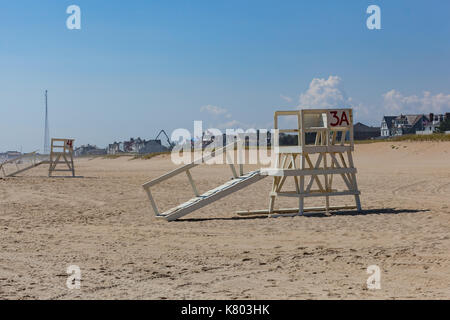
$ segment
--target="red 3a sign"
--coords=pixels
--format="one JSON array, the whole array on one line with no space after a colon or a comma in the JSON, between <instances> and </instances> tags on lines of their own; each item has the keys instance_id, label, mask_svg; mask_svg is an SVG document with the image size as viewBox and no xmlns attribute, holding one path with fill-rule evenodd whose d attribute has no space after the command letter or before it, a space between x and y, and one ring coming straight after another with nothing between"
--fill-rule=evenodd
<instances>
[{"instance_id":1,"label":"red 3a sign","mask_svg":"<svg viewBox=\"0 0 450 320\"><path fill-rule=\"evenodd\" d=\"M327 115L328 121L328 126L331 127L348 127L350 126L352 121L351 117L350 110L346 109L344 110L340 109L342 110L329 110Z\"/></svg>"}]
</instances>

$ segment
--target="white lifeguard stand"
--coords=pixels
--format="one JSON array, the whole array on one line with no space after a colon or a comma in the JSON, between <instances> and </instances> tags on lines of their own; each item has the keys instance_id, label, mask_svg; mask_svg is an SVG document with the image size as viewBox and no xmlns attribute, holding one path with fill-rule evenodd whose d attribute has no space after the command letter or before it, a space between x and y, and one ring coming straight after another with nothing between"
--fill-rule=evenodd
<instances>
[{"instance_id":1,"label":"white lifeguard stand","mask_svg":"<svg viewBox=\"0 0 450 320\"><path fill-rule=\"evenodd\" d=\"M268 215L278 214L301 215L306 211L325 211L328 215L331 210L356 209L361 212L360 193L357 185L356 174L357 170L354 166L352 155L354 149L353 130L353 120L352 109L307 109L291 111L276 111L274 117L274 138L273 149L276 155L275 167L261 169L261 175L273 176L273 182L270 196ZM275 209L275 202L278 197L299 197L299 209ZM357 206L348 206L330 207L330 197L340 196L353 195ZM298 144L291 146L279 146L279 136L282 133L298 135ZM309 197L325 197L325 207L304 208L304 200ZM279 129L279 118L284 116L296 117L296 128ZM334 188L334 176L342 178L345 187L342 191ZM295 190L284 190L285 182L288 177L294 178Z\"/></svg>"},{"instance_id":2,"label":"white lifeguard stand","mask_svg":"<svg viewBox=\"0 0 450 320\"><path fill-rule=\"evenodd\" d=\"M75 177L75 170L74 166L73 155L74 139L63 139L51 138L51 150L49 160L49 172L48 176L51 177L53 172L58 171L65 171L71 172L73 177ZM64 169L56 168L58 164L64 164L67 166Z\"/></svg>"},{"instance_id":3,"label":"white lifeguard stand","mask_svg":"<svg viewBox=\"0 0 450 320\"><path fill-rule=\"evenodd\" d=\"M44 164L49 164L49 171L48 176L51 177L53 172L58 171L64 171L71 172L73 177L75 176L75 171L73 157L73 146L74 139L59 139L51 138L51 151L47 159L47 155L38 155L36 151L18 156L18 157L0 163L0 177L2 172L4 177L12 177L18 175L18 174ZM61 169L60 167L56 168L58 164L65 164L67 168Z\"/></svg>"},{"instance_id":4,"label":"white lifeguard stand","mask_svg":"<svg viewBox=\"0 0 450 320\"><path fill-rule=\"evenodd\" d=\"M269 209L252 211L248 210L236 212L240 215L253 215L268 214L271 218L280 215L301 215L305 212L316 211L325 211L328 215L331 210L361 209L360 198L356 178L356 169L353 162L352 153L354 149L353 138L353 118L351 109L310 109L306 110L282 111L275 112L274 121L274 130L272 144L275 155L274 167L247 172L244 172L243 164L239 164L239 174L231 161L230 163L233 179L202 194L199 193L190 172L195 167L205 163L212 158L221 155L229 150L235 150L239 142L235 141L224 147L219 148L209 155L204 156L143 184L143 188L147 194L154 213L158 218L163 218L169 221L176 220L265 178L272 176L273 181L269 197ZM160 212L150 190L161 183L182 173L186 174L193 191L195 197L173 208ZM297 197L299 201L299 208L274 208L277 197ZM330 206L330 196L354 196L356 206ZM279 146L279 133L286 133L298 135L296 144L291 146ZM280 116L288 116L295 117L296 128L280 129L278 124ZM325 197L325 206L305 208L304 203L307 197ZM286 181L289 177L294 179L295 190L286 190ZM336 182L335 176L344 180L340 185ZM241 151L237 147L238 157L242 157ZM340 191L335 187L341 187Z\"/></svg>"}]
</instances>

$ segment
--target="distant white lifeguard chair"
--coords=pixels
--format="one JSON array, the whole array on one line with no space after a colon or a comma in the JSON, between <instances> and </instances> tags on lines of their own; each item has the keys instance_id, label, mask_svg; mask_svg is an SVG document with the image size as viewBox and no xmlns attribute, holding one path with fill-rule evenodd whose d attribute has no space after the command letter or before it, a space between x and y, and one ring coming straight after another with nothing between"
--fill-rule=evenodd
<instances>
[{"instance_id":1,"label":"distant white lifeguard chair","mask_svg":"<svg viewBox=\"0 0 450 320\"><path fill-rule=\"evenodd\" d=\"M75 176L75 172L73 156L74 139L59 139L51 138L51 150L49 155L39 155L36 151L20 155L12 159L0 163L0 177L12 177L41 165L45 164L49 164L49 169L48 176L51 177L53 172L58 171L62 171L71 172L73 177ZM62 169L56 168L58 164L65 164L67 168Z\"/></svg>"},{"instance_id":2,"label":"distant white lifeguard chair","mask_svg":"<svg viewBox=\"0 0 450 320\"><path fill-rule=\"evenodd\" d=\"M66 171L71 172L73 177L75 176L75 170L74 166L73 155L74 139L63 139L51 138L51 149L49 161L49 171L48 176L51 177L53 172L58 171ZM58 164L65 164L67 168L62 169L56 168ZM64 160L62 162L61 158Z\"/></svg>"},{"instance_id":3,"label":"distant white lifeguard chair","mask_svg":"<svg viewBox=\"0 0 450 320\"><path fill-rule=\"evenodd\" d=\"M274 137L273 150L276 155L275 168L261 168L261 175L273 176L272 188L269 197L269 209L267 213L263 210L252 213L257 213L301 215L306 211L325 211L328 215L331 210L356 209L361 212L360 193L357 185L356 174L357 170L354 166L352 155L354 149L353 130L353 120L352 109L307 109L291 111L276 111L274 117ZM275 209L275 202L278 197L299 197L299 209ZM348 206L330 207L330 197L352 195L353 194L356 206ZM292 146L279 146L279 136L282 133L298 135L297 144ZM307 197L325 197L325 207L304 208L304 202ZM283 116L295 116L296 128L279 129L279 119ZM333 186L335 176L341 177L344 183L345 189L337 190ZM294 178L295 190L284 190L285 182L288 177ZM317 154L315 161L310 158ZM238 212L242 215L247 212Z\"/></svg>"}]
</instances>

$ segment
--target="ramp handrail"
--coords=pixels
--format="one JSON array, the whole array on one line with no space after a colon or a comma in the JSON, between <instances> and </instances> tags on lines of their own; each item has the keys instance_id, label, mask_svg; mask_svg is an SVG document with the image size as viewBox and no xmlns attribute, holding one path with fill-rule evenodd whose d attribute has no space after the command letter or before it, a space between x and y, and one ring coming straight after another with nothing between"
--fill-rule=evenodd
<instances>
[{"instance_id":1,"label":"ramp handrail","mask_svg":"<svg viewBox=\"0 0 450 320\"><path fill-rule=\"evenodd\" d=\"M0 167L4 165L5 164L12 163L16 161L21 159L22 158L26 157L30 155L34 155L36 154L38 150L34 151L29 153L23 154L15 158L7 160L1 163L0 162Z\"/></svg>"},{"instance_id":2,"label":"ramp handrail","mask_svg":"<svg viewBox=\"0 0 450 320\"><path fill-rule=\"evenodd\" d=\"M15 163L18 171L19 169L17 162L17 161L26 157L33 156L32 160L32 164L34 164L36 161L36 153L39 151L37 150L35 151L24 154L21 155L15 158L4 161L0 163L0 169L2 173L3 171L3 176L6 177L10 175L11 174L7 174L5 171L4 165L11 163Z\"/></svg>"},{"instance_id":3,"label":"ramp handrail","mask_svg":"<svg viewBox=\"0 0 450 320\"><path fill-rule=\"evenodd\" d=\"M188 164L184 165L169 172L142 185L151 203L152 208L156 216L160 216L160 214L155 201L151 193L150 188L181 173L185 172L191 185L193 191L196 197L200 195L191 174L189 170L217 156L222 155L224 150L229 161L229 155L226 151L230 148L234 149L240 141L236 140L231 143L225 146L213 151L209 154L201 157ZM229 165L232 172L234 178L239 178L234 165L231 161ZM243 165L241 162L239 165L239 176L242 176L244 174L243 169ZM242 152L242 148L240 151Z\"/></svg>"}]
</instances>

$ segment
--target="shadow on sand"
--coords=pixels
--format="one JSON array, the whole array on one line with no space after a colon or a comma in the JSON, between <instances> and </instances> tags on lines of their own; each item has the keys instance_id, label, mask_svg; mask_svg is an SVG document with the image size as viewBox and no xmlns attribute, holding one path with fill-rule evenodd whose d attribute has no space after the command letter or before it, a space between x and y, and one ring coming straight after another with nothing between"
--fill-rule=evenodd
<instances>
[{"instance_id":1,"label":"shadow on sand","mask_svg":"<svg viewBox=\"0 0 450 320\"><path fill-rule=\"evenodd\" d=\"M308 218L329 218L335 216L347 216L370 215L372 214L377 215L381 215L383 214L392 215L408 213L414 213L427 212L431 210L425 209L403 209L385 208L380 209L374 209L362 210L362 212L352 211L333 211L331 215L327 215L321 212L310 213L306 213L301 217ZM191 218L175 220L174 222L188 222L211 221L222 221L245 220L266 219L269 217L266 215L255 215L253 216L239 216L223 218ZM276 218L292 218L287 216L286 217L280 216Z\"/></svg>"}]
</instances>

